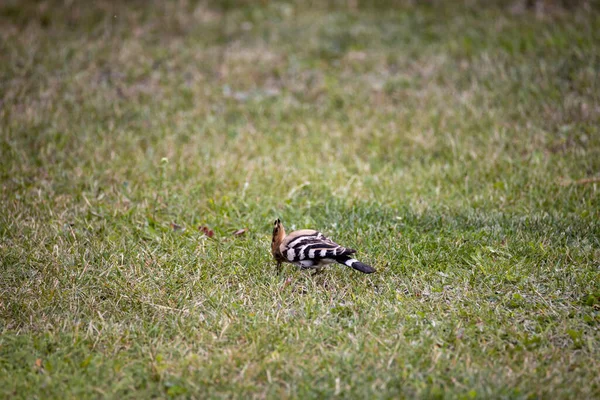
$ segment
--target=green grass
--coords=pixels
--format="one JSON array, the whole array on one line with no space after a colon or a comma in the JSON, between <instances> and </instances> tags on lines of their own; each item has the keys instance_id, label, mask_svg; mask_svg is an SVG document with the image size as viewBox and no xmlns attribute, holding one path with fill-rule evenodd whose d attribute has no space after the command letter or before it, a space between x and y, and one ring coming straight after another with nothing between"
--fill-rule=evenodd
<instances>
[{"instance_id":1,"label":"green grass","mask_svg":"<svg viewBox=\"0 0 600 400\"><path fill-rule=\"evenodd\" d=\"M587 179L600 176L600 10L594 1L567 10L548 0L537 11L502 2L430 2L416 6L401 2L371 6L359 2L306 5L278 2L209 3L181 2L7 2L0 7L0 398L71 398L232 397L283 398L599 398L600 390L600 182ZM360 258L379 270L369 277L339 265L314 278L290 265L277 277L269 246L272 221L279 217L289 229L316 228L342 244L359 249ZM212 239L201 234L199 225L215 230ZM250 229L244 236L231 235L239 228Z\"/></svg>"}]
</instances>

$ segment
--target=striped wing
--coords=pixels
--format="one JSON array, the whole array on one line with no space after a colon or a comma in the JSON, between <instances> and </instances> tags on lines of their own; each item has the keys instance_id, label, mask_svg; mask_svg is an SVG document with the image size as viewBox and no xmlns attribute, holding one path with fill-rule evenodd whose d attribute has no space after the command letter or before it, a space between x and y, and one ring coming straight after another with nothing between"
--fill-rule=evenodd
<instances>
[{"instance_id":1,"label":"striped wing","mask_svg":"<svg viewBox=\"0 0 600 400\"><path fill-rule=\"evenodd\" d=\"M284 258L291 263L299 263L306 266L311 261L316 264L323 259L334 259L343 255L355 254L355 250L346 248L337 244L317 231L306 230L294 232L288 235L279 248Z\"/></svg>"}]
</instances>

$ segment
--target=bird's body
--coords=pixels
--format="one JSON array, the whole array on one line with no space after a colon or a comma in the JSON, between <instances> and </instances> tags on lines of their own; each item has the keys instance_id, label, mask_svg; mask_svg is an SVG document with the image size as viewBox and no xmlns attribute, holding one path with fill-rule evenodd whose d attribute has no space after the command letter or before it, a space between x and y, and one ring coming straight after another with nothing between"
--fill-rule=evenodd
<instances>
[{"instance_id":1,"label":"bird's body","mask_svg":"<svg viewBox=\"0 0 600 400\"><path fill-rule=\"evenodd\" d=\"M353 268L364 273L370 273L375 272L374 268L351 257L357 251L339 245L327 238L321 233L315 230L306 229L295 231L287 235L281 222L278 218L274 224L272 244L272 254L278 264L278 271L284 261L297 265L302 269L315 269L316 273L321 272L322 268L328 264L335 263L339 263Z\"/></svg>"}]
</instances>

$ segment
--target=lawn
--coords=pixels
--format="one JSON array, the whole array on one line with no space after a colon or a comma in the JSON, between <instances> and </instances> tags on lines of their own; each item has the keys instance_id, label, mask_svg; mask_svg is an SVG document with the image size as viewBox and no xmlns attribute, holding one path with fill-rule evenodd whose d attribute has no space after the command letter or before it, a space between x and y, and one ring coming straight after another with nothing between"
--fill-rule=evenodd
<instances>
[{"instance_id":1,"label":"lawn","mask_svg":"<svg viewBox=\"0 0 600 400\"><path fill-rule=\"evenodd\" d=\"M570 7L547 0L528 8L526 1L380 1L374 6L362 1L290 2L95 1L89 2L6 0L0 8L0 398L482 398L600 398L600 6L592 0ZM288 264L278 277L270 252L271 230L274 219L281 218L288 231L311 227L358 252L358 258L378 269L370 276L337 264L315 277Z\"/></svg>"}]
</instances>

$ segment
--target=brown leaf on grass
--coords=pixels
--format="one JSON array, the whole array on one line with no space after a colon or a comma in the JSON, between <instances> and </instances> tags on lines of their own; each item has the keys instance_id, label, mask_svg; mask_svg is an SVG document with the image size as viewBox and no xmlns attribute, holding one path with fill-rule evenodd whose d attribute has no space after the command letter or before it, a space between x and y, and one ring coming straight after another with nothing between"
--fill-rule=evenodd
<instances>
[{"instance_id":1,"label":"brown leaf on grass","mask_svg":"<svg viewBox=\"0 0 600 400\"><path fill-rule=\"evenodd\" d=\"M214 236L214 231L209 229L208 227L204 226L200 226L199 225L198 230L208 237L211 238Z\"/></svg>"},{"instance_id":2,"label":"brown leaf on grass","mask_svg":"<svg viewBox=\"0 0 600 400\"><path fill-rule=\"evenodd\" d=\"M170 225L173 231L184 231L185 229L185 228L178 224L174 222L171 222Z\"/></svg>"},{"instance_id":3,"label":"brown leaf on grass","mask_svg":"<svg viewBox=\"0 0 600 400\"><path fill-rule=\"evenodd\" d=\"M233 233L234 236L240 236L245 234L248 230L247 228L243 228L238 230Z\"/></svg>"},{"instance_id":4,"label":"brown leaf on grass","mask_svg":"<svg viewBox=\"0 0 600 400\"><path fill-rule=\"evenodd\" d=\"M41 374L45 372L44 370L43 361L41 358L37 358L35 361L34 365L34 369L37 373Z\"/></svg>"}]
</instances>

